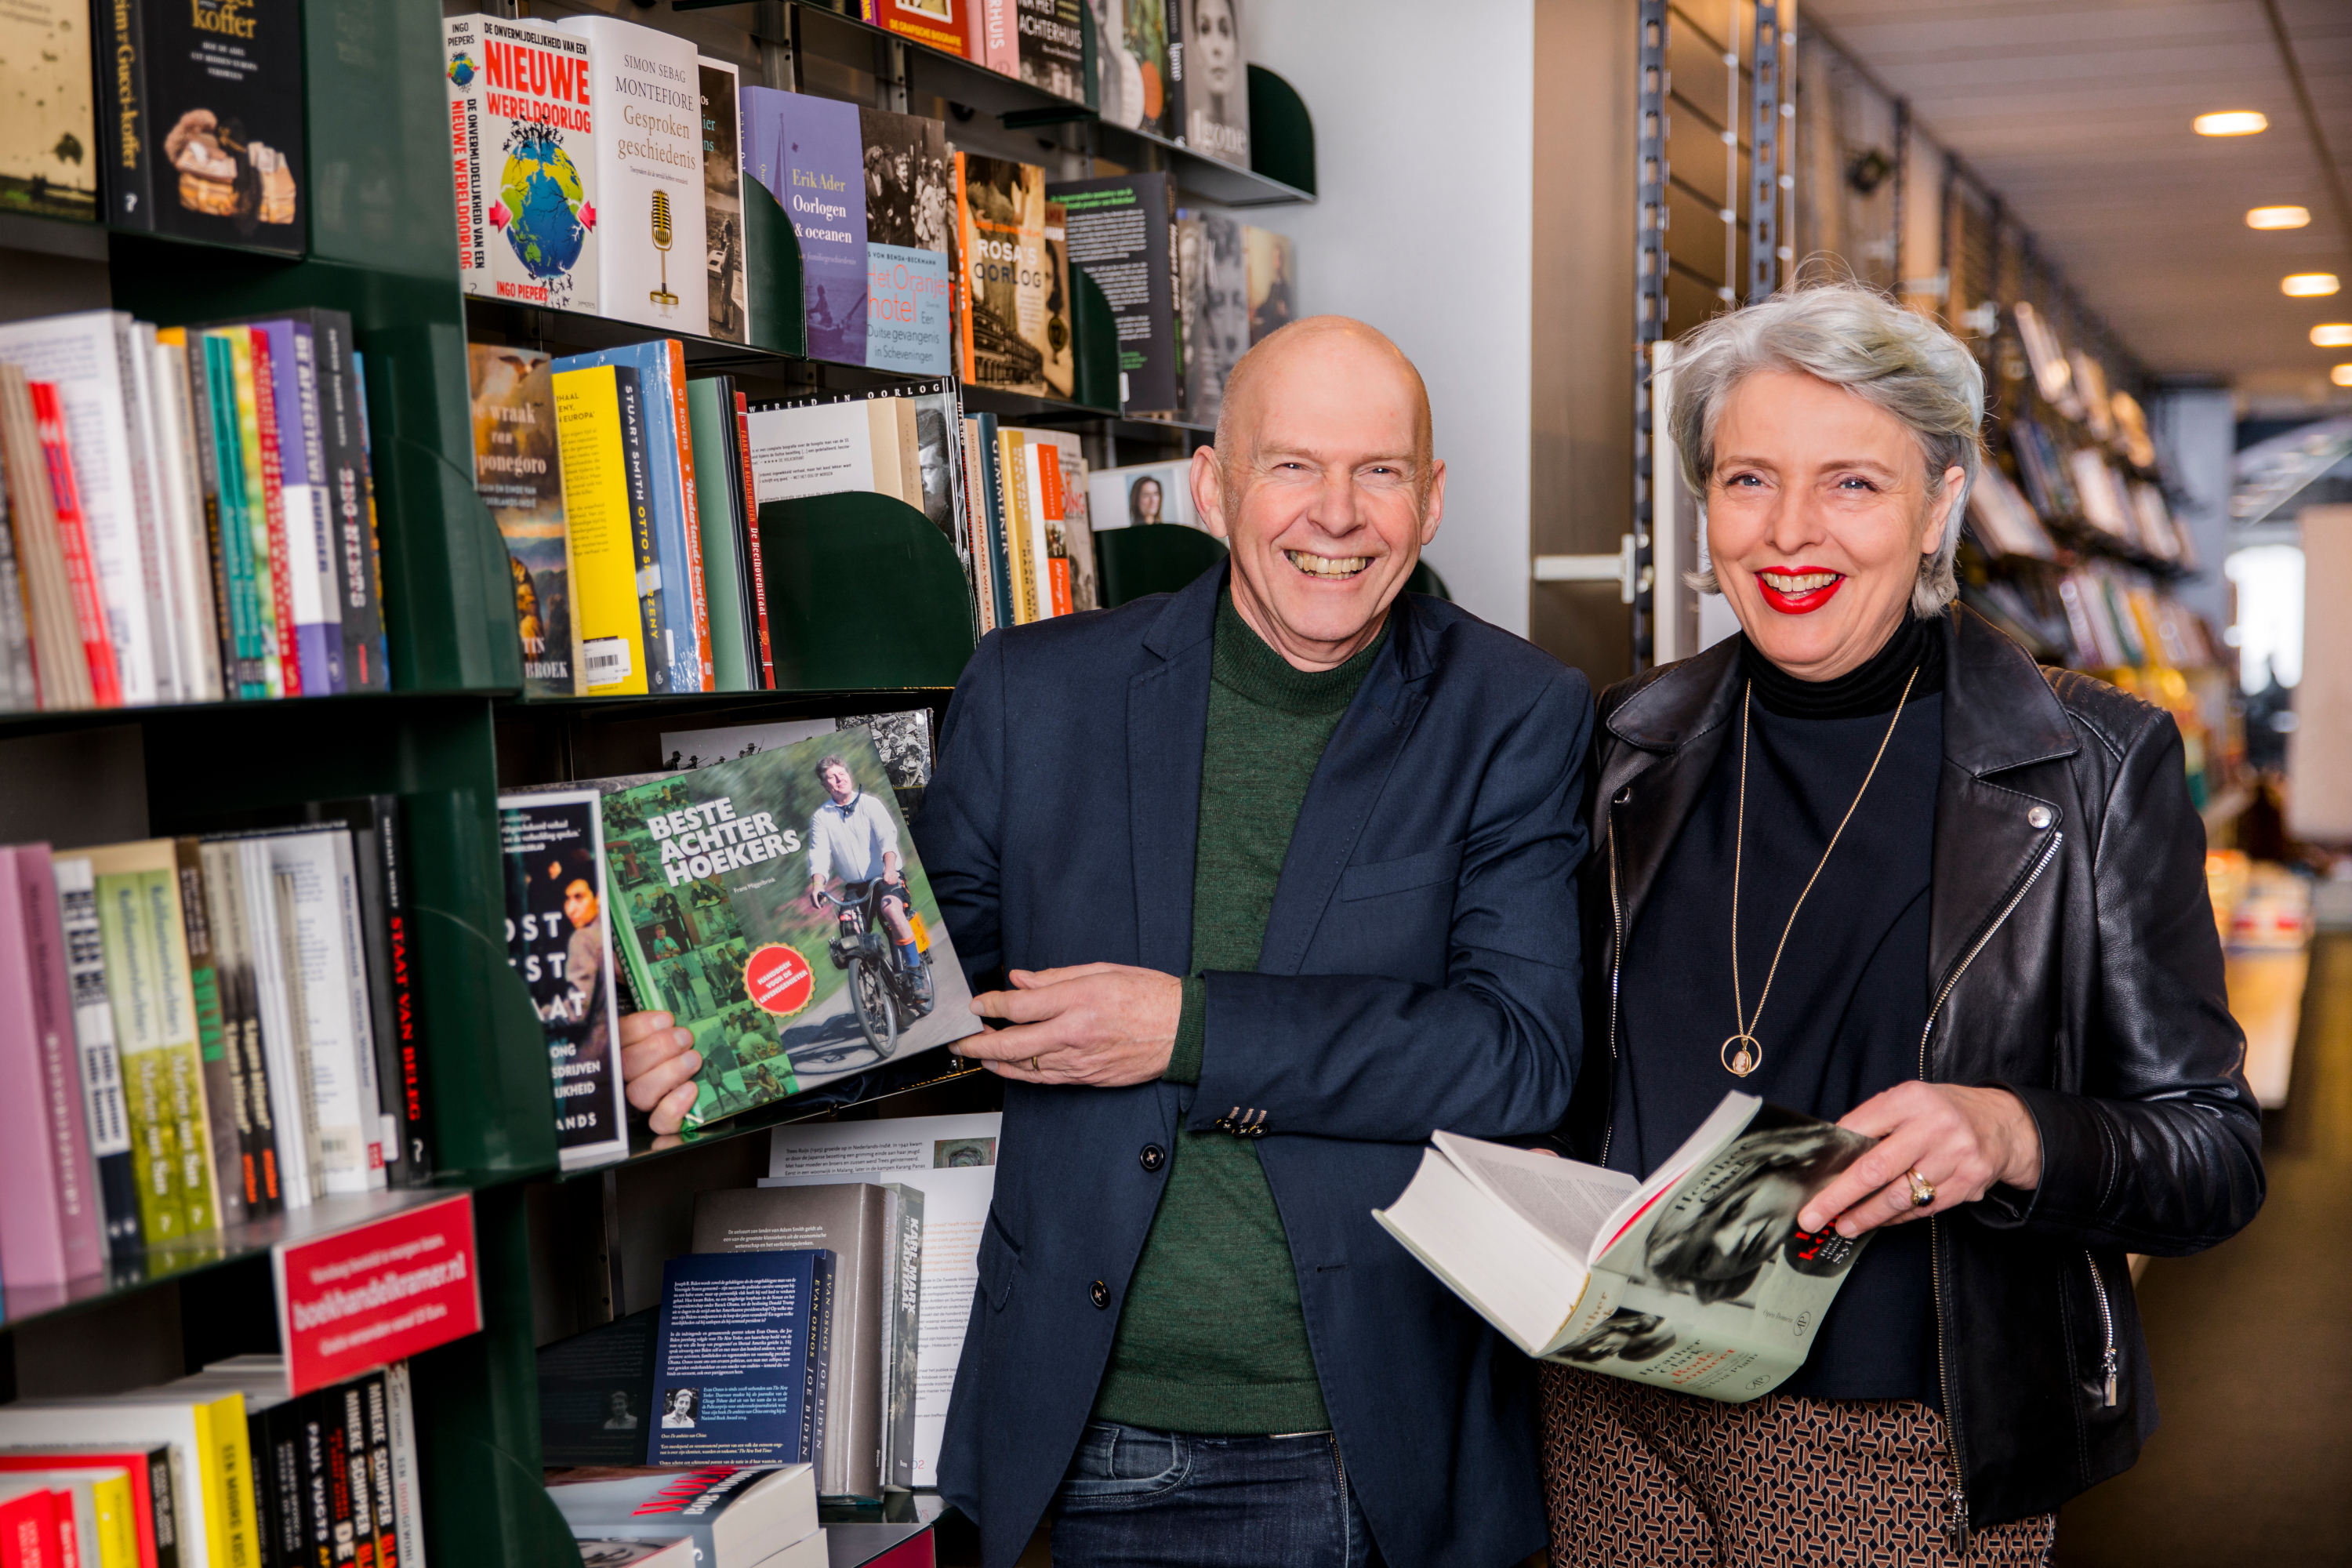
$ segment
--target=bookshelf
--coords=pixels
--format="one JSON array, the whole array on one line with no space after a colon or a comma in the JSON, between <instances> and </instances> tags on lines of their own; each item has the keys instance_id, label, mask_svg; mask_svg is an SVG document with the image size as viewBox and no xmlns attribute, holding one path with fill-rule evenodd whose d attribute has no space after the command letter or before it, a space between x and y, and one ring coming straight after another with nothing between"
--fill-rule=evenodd
<instances>
[{"instance_id":1,"label":"bookshelf","mask_svg":"<svg viewBox=\"0 0 2352 1568\"><path fill-rule=\"evenodd\" d=\"M228 812L379 793L399 796L408 834L425 1090L435 1163L431 1185L341 1200L138 1254L66 1288L0 1295L0 1402L35 1394L97 1394L164 1380L226 1355L277 1349L269 1249L291 1234L466 1191L474 1199L484 1331L413 1359L427 1554L441 1563L562 1566L579 1558L541 1481L535 1353L540 1343L648 1303L614 1259L682 1248L675 1196L764 1172L766 1131L786 1120L992 1108L996 1080L940 1052L902 1059L683 1138L656 1140L640 1124L628 1160L583 1173L559 1171L545 1043L523 986L508 966L496 800L500 787L656 768L662 729L944 706L972 643L960 574L940 538L902 538L858 496L793 503L761 520L774 583L800 577L777 611L786 690L622 699L524 700L503 544L474 488L466 345L470 338L569 351L609 347L657 335L625 322L465 299L457 285L439 10L390 0L302 0L310 229L300 258L37 217L0 214L0 271L11 279L10 318L106 304L165 326L310 305L348 310L364 363L393 687L389 693L0 716L0 843L44 838L63 846L206 829ZM1251 208L1316 200L1312 120L1275 73L1249 68L1257 163L1243 170L1100 121L1092 110L799 0L615 8L629 20L683 33L756 81L935 116L961 146L1047 164L1054 178L1165 168L1190 201ZM752 344L686 337L688 363L777 396L888 384L888 374L808 359L793 231L772 199L753 217ZM1188 453L1206 428L1120 416L1108 304L1081 274L1073 303L1079 395L1067 402L971 390L968 406L1078 431L1101 467ZM898 552L886 604L856 594L877 552ZM583 8L549 0L534 16Z\"/></svg>"}]
</instances>

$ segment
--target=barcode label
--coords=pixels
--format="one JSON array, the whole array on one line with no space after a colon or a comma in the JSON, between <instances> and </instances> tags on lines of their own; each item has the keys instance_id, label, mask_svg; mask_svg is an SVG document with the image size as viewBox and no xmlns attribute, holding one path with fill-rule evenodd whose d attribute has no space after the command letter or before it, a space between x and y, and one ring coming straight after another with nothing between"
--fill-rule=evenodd
<instances>
[{"instance_id":1,"label":"barcode label","mask_svg":"<svg viewBox=\"0 0 2352 1568\"><path fill-rule=\"evenodd\" d=\"M583 663L587 685L592 688L620 684L628 680L632 673L632 658L627 639L620 637L586 639L583 650Z\"/></svg>"}]
</instances>

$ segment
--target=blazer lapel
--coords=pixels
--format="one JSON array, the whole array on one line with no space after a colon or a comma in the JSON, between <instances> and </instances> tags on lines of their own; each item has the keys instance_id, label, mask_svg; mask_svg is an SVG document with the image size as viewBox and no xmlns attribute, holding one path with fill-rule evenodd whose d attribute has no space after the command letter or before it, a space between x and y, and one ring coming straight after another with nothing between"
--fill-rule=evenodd
<instances>
[{"instance_id":1,"label":"blazer lapel","mask_svg":"<svg viewBox=\"0 0 2352 1568\"><path fill-rule=\"evenodd\" d=\"M1190 973L1191 908L1216 607L1224 574L1223 570L1205 574L1172 598L1145 639L1147 665L1130 682L1126 715L1134 889L1137 901L1138 964L1181 976Z\"/></svg>"},{"instance_id":2,"label":"blazer lapel","mask_svg":"<svg viewBox=\"0 0 2352 1568\"><path fill-rule=\"evenodd\" d=\"M1389 645L1377 658L1323 752L1297 816L1261 945L1260 973L1297 974L1345 866L1426 702L1425 679L1433 669L1424 630L1408 595L1400 595L1394 604Z\"/></svg>"}]
</instances>

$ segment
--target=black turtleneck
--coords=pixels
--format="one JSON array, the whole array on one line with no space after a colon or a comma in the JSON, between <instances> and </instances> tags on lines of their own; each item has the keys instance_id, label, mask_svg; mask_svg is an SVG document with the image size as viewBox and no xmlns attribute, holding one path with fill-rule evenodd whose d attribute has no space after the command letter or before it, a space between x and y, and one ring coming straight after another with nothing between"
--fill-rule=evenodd
<instances>
[{"instance_id":1,"label":"black turtleneck","mask_svg":"<svg viewBox=\"0 0 2352 1568\"><path fill-rule=\"evenodd\" d=\"M1929 903L1936 790L1941 766L1942 623L1906 617L1884 647L1853 671L1828 682L1801 681L1742 646L1749 730L1745 844L1740 868L1738 942L1745 1005L1752 1011L1791 910L1885 738L1907 679L1911 689L1874 779L1796 919L1756 1034L1764 1047L1763 1066L1744 1080L1721 1067L1717 1047L1737 1027L1729 952L1742 720L1735 710L1705 789L1678 832L1625 946L1610 1165L1647 1177L1733 1089L1833 1121L1874 1094L1918 1075L1918 1043L1929 1008ZM1936 1405L1927 1226L1907 1225L1879 1231L1859 1258L1822 1324L1807 1364L1783 1391L1823 1398L1916 1398Z\"/></svg>"}]
</instances>

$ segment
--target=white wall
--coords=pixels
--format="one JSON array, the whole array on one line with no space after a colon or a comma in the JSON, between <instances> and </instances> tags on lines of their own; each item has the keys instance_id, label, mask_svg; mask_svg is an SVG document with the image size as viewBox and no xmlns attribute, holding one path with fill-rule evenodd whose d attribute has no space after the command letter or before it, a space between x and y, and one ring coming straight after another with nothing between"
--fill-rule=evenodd
<instances>
[{"instance_id":1,"label":"white wall","mask_svg":"<svg viewBox=\"0 0 2352 1568\"><path fill-rule=\"evenodd\" d=\"M1528 630L1530 364L1527 306L1531 270L1533 0L1241 0L1246 56L1285 77L1303 97L1316 125L1319 201L1311 207L1270 207L1241 216L1297 240L1301 311L1357 316L1389 334L1419 368L1432 395L1438 454L1449 467L1446 520L1426 557L1465 608L1522 636Z\"/></svg>"}]
</instances>

